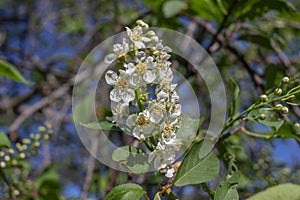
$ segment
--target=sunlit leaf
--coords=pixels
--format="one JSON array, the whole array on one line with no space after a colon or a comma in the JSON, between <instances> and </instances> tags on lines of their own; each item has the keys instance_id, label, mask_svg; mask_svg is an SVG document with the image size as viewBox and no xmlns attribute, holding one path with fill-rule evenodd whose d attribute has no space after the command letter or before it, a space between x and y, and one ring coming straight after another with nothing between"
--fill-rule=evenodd
<instances>
[{"instance_id":1,"label":"sunlit leaf","mask_svg":"<svg viewBox=\"0 0 300 200\"><path fill-rule=\"evenodd\" d=\"M215 178L218 174L220 166L219 165L219 161L215 154L211 151L205 158L201 157L202 154L201 151L206 151L206 149L202 148L202 145L204 141L203 140L199 142L194 144L193 144L190 150L185 157L177 172L175 177L174 182L176 186L182 186L190 184L197 184L209 181Z\"/></svg>"},{"instance_id":2,"label":"sunlit leaf","mask_svg":"<svg viewBox=\"0 0 300 200\"><path fill-rule=\"evenodd\" d=\"M124 168L125 168L132 172L132 173L139 174L147 172L149 168L148 158L148 154L147 154L142 150L132 146L122 146L124 147L120 147L115 150L112 155L112 159L117 162L120 162Z\"/></svg>"},{"instance_id":3,"label":"sunlit leaf","mask_svg":"<svg viewBox=\"0 0 300 200\"><path fill-rule=\"evenodd\" d=\"M269 188L264 191L260 192L253 196L247 199L248 200L299 200L300 198L300 186L288 183L286 184L282 184Z\"/></svg>"},{"instance_id":4,"label":"sunlit leaf","mask_svg":"<svg viewBox=\"0 0 300 200\"><path fill-rule=\"evenodd\" d=\"M227 182L224 182L218 186L216 190L215 197L214 195L214 200L239 200L239 196L237 191L236 189L236 185L233 185Z\"/></svg>"},{"instance_id":5,"label":"sunlit leaf","mask_svg":"<svg viewBox=\"0 0 300 200\"><path fill-rule=\"evenodd\" d=\"M183 8L184 2L183 2L179 0L172 0L170 1L166 1L163 5L162 10L164 14L165 17L168 18L174 17L176 15L181 12L182 8Z\"/></svg>"},{"instance_id":6,"label":"sunlit leaf","mask_svg":"<svg viewBox=\"0 0 300 200\"><path fill-rule=\"evenodd\" d=\"M199 127L203 122L204 118L198 119L192 119L192 118L185 114L183 114L182 117L182 126L178 129L177 133L177 137L181 139L181 140L185 145L189 145L193 140L197 134L197 131Z\"/></svg>"},{"instance_id":7,"label":"sunlit leaf","mask_svg":"<svg viewBox=\"0 0 300 200\"><path fill-rule=\"evenodd\" d=\"M124 184L114 187L108 194L104 199L105 200L137 200L141 198L146 192L144 191L142 187L136 184L130 183L126 183L128 184Z\"/></svg>"},{"instance_id":8,"label":"sunlit leaf","mask_svg":"<svg viewBox=\"0 0 300 200\"><path fill-rule=\"evenodd\" d=\"M80 125L85 127L87 128L101 130L111 130L120 131L120 129L117 125L107 121L103 121L99 122L95 121L97 122L84 123L80 123Z\"/></svg>"},{"instance_id":9,"label":"sunlit leaf","mask_svg":"<svg viewBox=\"0 0 300 200\"><path fill-rule=\"evenodd\" d=\"M268 110L266 110L263 108L261 109L257 109L250 112L247 117L248 120L255 121L260 123L266 126L272 127L271 128L275 131L276 131L283 125L284 121L284 120L279 117L276 112ZM260 117L260 116L264 115L265 117L264 119Z\"/></svg>"},{"instance_id":10,"label":"sunlit leaf","mask_svg":"<svg viewBox=\"0 0 300 200\"><path fill-rule=\"evenodd\" d=\"M255 19L260 17L273 10L278 12L279 17L280 16L285 15L292 15L297 12L296 11L295 7L293 5L286 1L282 0L266 0L262 1L258 0L252 0L248 1L244 1L244 8L239 11L239 9L238 8L240 8L242 4L240 3L237 9L238 12L235 13L239 20L244 21L254 20Z\"/></svg>"},{"instance_id":11,"label":"sunlit leaf","mask_svg":"<svg viewBox=\"0 0 300 200\"><path fill-rule=\"evenodd\" d=\"M9 63L5 61L1 60L0 61L0 76L3 76L11 79L17 81L21 82L25 84L30 84L20 73L16 68Z\"/></svg>"},{"instance_id":12,"label":"sunlit leaf","mask_svg":"<svg viewBox=\"0 0 300 200\"><path fill-rule=\"evenodd\" d=\"M277 130L279 131L275 132L274 137L288 138L292 138L297 140L300 141L300 128L293 123L291 122L287 122L287 121Z\"/></svg>"},{"instance_id":13,"label":"sunlit leaf","mask_svg":"<svg viewBox=\"0 0 300 200\"><path fill-rule=\"evenodd\" d=\"M253 43L254 44L258 45L262 47L264 47L268 49L272 49L272 47L270 41L271 41L269 36L268 36L261 34L243 34L241 35L236 39L241 40L242 40Z\"/></svg>"},{"instance_id":14,"label":"sunlit leaf","mask_svg":"<svg viewBox=\"0 0 300 200\"><path fill-rule=\"evenodd\" d=\"M0 147L6 147L7 148L11 147L11 144L9 139L6 134L0 131Z\"/></svg>"},{"instance_id":15,"label":"sunlit leaf","mask_svg":"<svg viewBox=\"0 0 300 200\"><path fill-rule=\"evenodd\" d=\"M190 0L189 2L190 8L192 11L196 13L196 15L197 15L208 20L213 20L219 22L223 19L223 14L219 7L218 3L216 1L208 0Z\"/></svg>"}]
</instances>

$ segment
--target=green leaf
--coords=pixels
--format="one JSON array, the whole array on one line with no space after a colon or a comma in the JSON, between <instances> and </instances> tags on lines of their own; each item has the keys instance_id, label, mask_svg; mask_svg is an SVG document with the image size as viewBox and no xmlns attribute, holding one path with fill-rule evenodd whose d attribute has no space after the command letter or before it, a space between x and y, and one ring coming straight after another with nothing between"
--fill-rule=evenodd
<instances>
[{"instance_id":1,"label":"green leaf","mask_svg":"<svg viewBox=\"0 0 300 200\"><path fill-rule=\"evenodd\" d=\"M278 85L281 79L280 77L284 77L283 76L282 72L280 72L279 67L274 65L269 65L265 70L264 74L266 82L265 87L266 90L268 90L273 87L275 86L273 85Z\"/></svg>"},{"instance_id":2,"label":"green leaf","mask_svg":"<svg viewBox=\"0 0 300 200\"><path fill-rule=\"evenodd\" d=\"M52 182L50 183L57 182L59 177L59 176L56 170L53 165L46 167L41 174L37 179L35 182L35 187L39 189L43 189L41 188L45 187L45 182Z\"/></svg>"},{"instance_id":3,"label":"green leaf","mask_svg":"<svg viewBox=\"0 0 300 200\"><path fill-rule=\"evenodd\" d=\"M286 184L282 184L269 188L264 191L260 192L253 196L247 199L248 200L299 200L300 198L300 186L298 185L288 183Z\"/></svg>"},{"instance_id":4,"label":"green leaf","mask_svg":"<svg viewBox=\"0 0 300 200\"><path fill-rule=\"evenodd\" d=\"M142 187L136 184L130 183L126 183L128 184L124 184L117 186L111 190L108 194L104 199L105 200L137 200L141 198L146 192L144 191Z\"/></svg>"},{"instance_id":5,"label":"green leaf","mask_svg":"<svg viewBox=\"0 0 300 200\"><path fill-rule=\"evenodd\" d=\"M214 195L214 200L239 200L239 196L237 190L236 191L236 186L231 184L227 182L224 182L218 186L216 190L215 197Z\"/></svg>"},{"instance_id":6,"label":"green leaf","mask_svg":"<svg viewBox=\"0 0 300 200\"><path fill-rule=\"evenodd\" d=\"M114 152L113 151L112 158L113 160L121 163L123 167L127 169L133 173L138 174L144 173L148 171L149 167L148 159L148 155L142 150L132 146L125 146L117 148Z\"/></svg>"},{"instance_id":7,"label":"green leaf","mask_svg":"<svg viewBox=\"0 0 300 200\"><path fill-rule=\"evenodd\" d=\"M172 1L168 1L163 4L162 10L164 14L164 15L166 18L170 18L175 16L182 11L182 9L184 4L185 3L179 0L170 0Z\"/></svg>"},{"instance_id":8,"label":"green leaf","mask_svg":"<svg viewBox=\"0 0 300 200\"><path fill-rule=\"evenodd\" d=\"M18 70L9 63L5 61L1 60L0 61L0 76L3 76L11 79L17 81L21 82L25 84L30 84L30 82L29 82L22 76Z\"/></svg>"},{"instance_id":9,"label":"green leaf","mask_svg":"<svg viewBox=\"0 0 300 200\"><path fill-rule=\"evenodd\" d=\"M216 1L208 0L190 0L189 3L190 9L199 16L208 20L213 20L218 22L222 21L223 17L223 14L219 7L218 3Z\"/></svg>"},{"instance_id":10,"label":"green leaf","mask_svg":"<svg viewBox=\"0 0 300 200\"><path fill-rule=\"evenodd\" d=\"M268 110L266 110L263 108L261 109L257 109L250 112L247 117L248 120L255 121L260 123L266 126L268 126L272 128L275 132L283 125L284 121L284 120L279 117L276 112ZM265 119L261 119L260 117L261 115L265 115Z\"/></svg>"},{"instance_id":11,"label":"green leaf","mask_svg":"<svg viewBox=\"0 0 300 200\"><path fill-rule=\"evenodd\" d=\"M88 128L92 129L105 130L112 130L119 131L121 130L117 125L107 121L103 121L99 122L95 121L97 122L84 123L80 123L80 125L85 127Z\"/></svg>"},{"instance_id":12,"label":"green leaf","mask_svg":"<svg viewBox=\"0 0 300 200\"><path fill-rule=\"evenodd\" d=\"M11 144L9 139L6 134L0 131L0 147L4 147L9 148L11 147Z\"/></svg>"},{"instance_id":13,"label":"green leaf","mask_svg":"<svg viewBox=\"0 0 300 200\"><path fill-rule=\"evenodd\" d=\"M291 122L285 121L285 122L274 135L274 137L288 138L292 138L297 140L300 141L300 128L293 123Z\"/></svg>"},{"instance_id":14,"label":"green leaf","mask_svg":"<svg viewBox=\"0 0 300 200\"><path fill-rule=\"evenodd\" d=\"M239 6L235 9L238 10L244 5L243 9L235 14L236 16L240 21L253 20L262 16L272 10L277 11L278 15L289 15L293 16L296 11L295 7L291 4L286 1L282 0L266 0L262 1L258 0L252 0L248 1L240 1L243 3L239 3Z\"/></svg>"},{"instance_id":15,"label":"green leaf","mask_svg":"<svg viewBox=\"0 0 300 200\"><path fill-rule=\"evenodd\" d=\"M244 40L244 41L259 45L259 46L264 47L268 49L272 49L272 46L270 42L271 41L269 36L261 34L244 34L240 35L237 39L238 40Z\"/></svg>"},{"instance_id":16,"label":"green leaf","mask_svg":"<svg viewBox=\"0 0 300 200\"><path fill-rule=\"evenodd\" d=\"M204 141L203 140L201 141L193 144L190 150L185 157L177 172L175 177L174 182L176 186L182 186L192 184L197 184L209 181L215 178L218 174L220 166L219 165L219 161L215 154L211 151L205 158L201 157L202 154L201 151L206 151L206 149L202 147Z\"/></svg>"},{"instance_id":17,"label":"green leaf","mask_svg":"<svg viewBox=\"0 0 300 200\"><path fill-rule=\"evenodd\" d=\"M199 127L203 122L204 120L204 118L198 119L193 119L187 115L186 114L182 114L182 125L177 131L177 137L185 144L183 145L189 146L190 144L194 139L197 134L197 131Z\"/></svg>"},{"instance_id":18,"label":"green leaf","mask_svg":"<svg viewBox=\"0 0 300 200\"><path fill-rule=\"evenodd\" d=\"M228 80L230 81L230 88L232 99L230 100L231 104L230 102L229 115L230 117L234 117L235 115L239 113L240 103L240 90L238 84L232 79Z\"/></svg>"}]
</instances>

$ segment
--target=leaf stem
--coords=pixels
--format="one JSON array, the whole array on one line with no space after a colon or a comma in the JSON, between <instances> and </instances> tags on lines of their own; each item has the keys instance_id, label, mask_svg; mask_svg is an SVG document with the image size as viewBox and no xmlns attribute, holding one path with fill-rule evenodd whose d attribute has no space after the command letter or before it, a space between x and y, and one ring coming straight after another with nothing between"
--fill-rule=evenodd
<instances>
[{"instance_id":1,"label":"leaf stem","mask_svg":"<svg viewBox=\"0 0 300 200\"><path fill-rule=\"evenodd\" d=\"M263 139L267 139L267 140L272 138L275 136L272 134L260 134L252 132L248 130L244 127L240 127L242 128L240 130L245 134L249 136Z\"/></svg>"},{"instance_id":2,"label":"leaf stem","mask_svg":"<svg viewBox=\"0 0 300 200\"><path fill-rule=\"evenodd\" d=\"M137 99L138 106L141 112L145 110L143 109L145 109L142 101L143 101L141 95L140 88L139 87L135 89L135 92Z\"/></svg>"},{"instance_id":3,"label":"leaf stem","mask_svg":"<svg viewBox=\"0 0 300 200\"><path fill-rule=\"evenodd\" d=\"M171 188L168 188L166 191L166 192L170 198L172 200L179 200L179 198L172 192Z\"/></svg>"},{"instance_id":4,"label":"leaf stem","mask_svg":"<svg viewBox=\"0 0 300 200\"><path fill-rule=\"evenodd\" d=\"M221 133L222 134L229 128L237 121L241 119L245 114L250 112L265 105L271 104L271 103L282 100L287 99L292 95L294 95L298 93L300 93L300 85L293 88L286 94L282 96L275 98L269 100L265 102L257 102L252 105L247 109L245 110L237 116L235 117L226 124ZM272 95L274 93L272 93L268 95Z\"/></svg>"},{"instance_id":5,"label":"leaf stem","mask_svg":"<svg viewBox=\"0 0 300 200\"><path fill-rule=\"evenodd\" d=\"M201 183L201 185L204 191L208 193L211 199L214 199L215 192L209 188L206 184L207 183Z\"/></svg>"},{"instance_id":6,"label":"leaf stem","mask_svg":"<svg viewBox=\"0 0 300 200\"><path fill-rule=\"evenodd\" d=\"M151 200L147 194L146 193L143 195L146 200Z\"/></svg>"}]
</instances>

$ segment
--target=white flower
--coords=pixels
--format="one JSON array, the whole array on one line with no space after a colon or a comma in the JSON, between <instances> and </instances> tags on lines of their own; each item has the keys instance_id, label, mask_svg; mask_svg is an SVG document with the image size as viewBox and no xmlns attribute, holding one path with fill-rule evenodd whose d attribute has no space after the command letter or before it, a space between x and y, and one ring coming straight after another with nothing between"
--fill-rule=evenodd
<instances>
[{"instance_id":1,"label":"white flower","mask_svg":"<svg viewBox=\"0 0 300 200\"><path fill-rule=\"evenodd\" d=\"M166 173L165 176L168 178L172 178L173 177L175 172L174 168L169 168Z\"/></svg>"},{"instance_id":2,"label":"white flower","mask_svg":"<svg viewBox=\"0 0 300 200\"><path fill-rule=\"evenodd\" d=\"M138 113L140 114L133 114L129 116L126 123L128 127L133 127L132 134L138 139L145 139L145 137L147 137L151 135L155 128L155 126L150 120L150 114L148 110L143 110L145 111Z\"/></svg>"},{"instance_id":3,"label":"white flower","mask_svg":"<svg viewBox=\"0 0 300 200\"><path fill-rule=\"evenodd\" d=\"M173 118L178 117L181 115L181 105L179 103L175 103L174 105L173 103L169 110L170 116L171 117ZM178 98L173 97L173 100Z\"/></svg>"},{"instance_id":4,"label":"white flower","mask_svg":"<svg viewBox=\"0 0 300 200\"><path fill-rule=\"evenodd\" d=\"M119 77L114 71L110 70L106 72L105 78L107 83L111 85L114 85L114 89L110 91L110 99L114 102L120 102L127 103L127 104L135 99L135 93L132 86L129 81L130 74L127 74L125 71L121 70L120 69L120 73Z\"/></svg>"},{"instance_id":5,"label":"white flower","mask_svg":"<svg viewBox=\"0 0 300 200\"><path fill-rule=\"evenodd\" d=\"M113 72L115 71L110 70L106 72L105 77L107 84L111 85L115 85L116 81L117 83L118 77L117 73Z\"/></svg>"},{"instance_id":6,"label":"white flower","mask_svg":"<svg viewBox=\"0 0 300 200\"><path fill-rule=\"evenodd\" d=\"M169 178L174 176L175 170L170 165L175 162L176 153L180 150L182 143L176 133L181 124L182 107L179 103L179 96L175 90L177 84L172 84L174 77L170 60L172 50L168 47L164 46L154 31L148 31L148 25L139 19L135 28L131 29L126 27L127 35L129 37L124 39L122 44L115 44L113 48L114 53L106 56L106 62L110 63L117 59L117 61L122 62L124 68L119 71L119 75L115 72L110 70L106 73L105 78L107 83L114 86L110 93L110 99L115 105L112 110L113 114L111 120L119 125L126 125L125 129L130 129L133 136L140 140L144 140L151 135L157 144L154 150L149 154L148 161L153 163L155 168ZM129 101L131 108L129 116ZM151 139L151 145L154 145Z\"/></svg>"},{"instance_id":7,"label":"white flower","mask_svg":"<svg viewBox=\"0 0 300 200\"><path fill-rule=\"evenodd\" d=\"M165 109L165 105L159 102L153 101L151 101L149 105L150 116L150 120L154 123L160 123L164 118L166 110Z\"/></svg>"},{"instance_id":8,"label":"white flower","mask_svg":"<svg viewBox=\"0 0 300 200\"><path fill-rule=\"evenodd\" d=\"M112 117L108 117L106 118L114 123L116 123L120 126L126 124L124 123L124 119L126 119L128 117L129 113L129 109L127 104L122 104L118 103L113 106L112 111L113 116Z\"/></svg>"},{"instance_id":9,"label":"white flower","mask_svg":"<svg viewBox=\"0 0 300 200\"><path fill-rule=\"evenodd\" d=\"M123 43L121 44L115 44L113 47L113 49L114 53L112 54L108 54L105 58L105 63L110 64L116 59L118 58L119 59L124 60L126 56L126 55L129 51L129 45L126 38L123 38Z\"/></svg>"},{"instance_id":10,"label":"white flower","mask_svg":"<svg viewBox=\"0 0 300 200\"><path fill-rule=\"evenodd\" d=\"M151 40L150 38L143 36L143 28L140 26L136 26L132 31L130 28L126 27L127 32L127 36L128 35L130 39L138 49L145 48L145 46L144 42L150 42Z\"/></svg>"}]
</instances>

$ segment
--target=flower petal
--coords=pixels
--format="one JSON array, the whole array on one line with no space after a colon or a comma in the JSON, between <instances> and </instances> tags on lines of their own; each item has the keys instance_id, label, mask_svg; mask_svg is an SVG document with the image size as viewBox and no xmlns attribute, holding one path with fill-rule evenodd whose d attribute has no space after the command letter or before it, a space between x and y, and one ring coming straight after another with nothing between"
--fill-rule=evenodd
<instances>
[{"instance_id":1,"label":"flower petal","mask_svg":"<svg viewBox=\"0 0 300 200\"><path fill-rule=\"evenodd\" d=\"M148 83L154 82L154 81L156 78L156 74L152 71L148 70L143 76L143 79Z\"/></svg>"},{"instance_id":2,"label":"flower petal","mask_svg":"<svg viewBox=\"0 0 300 200\"><path fill-rule=\"evenodd\" d=\"M107 83L107 84L112 85L114 85L117 81L118 77L117 73L113 72L115 71L109 70L105 75L105 79Z\"/></svg>"},{"instance_id":3,"label":"flower petal","mask_svg":"<svg viewBox=\"0 0 300 200\"><path fill-rule=\"evenodd\" d=\"M109 55L105 56L104 62L108 64L110 64L116 59L116 55L114 54L107 54Z\"/></svg>"},{"instance_id":4,"label":"flower petal","mask_svg":"<svg viewBox=\"0 0 300 200\"><path fill-rule=\"evenodd\" d=\"M121 99L120 93L117 89L113 89L112 91L111 89L110 95L110 99L115 102L119 102Z\"/></svg>"}]
</instances>

